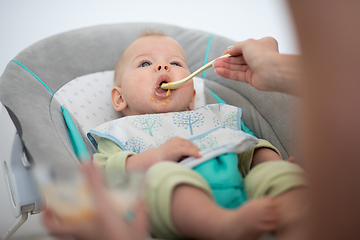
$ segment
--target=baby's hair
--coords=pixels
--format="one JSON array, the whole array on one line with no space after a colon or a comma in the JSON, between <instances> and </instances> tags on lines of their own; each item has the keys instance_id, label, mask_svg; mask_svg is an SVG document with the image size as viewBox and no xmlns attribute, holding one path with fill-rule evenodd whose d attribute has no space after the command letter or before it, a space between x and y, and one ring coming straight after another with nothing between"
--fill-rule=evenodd
<instances>
[{"instance_id":1,"label":"baby's hair","mask_svg":"<svg viewBox=\"0 0 360 240\"><path fill-rule=\"evenodd\" d=\"M150 28L146 28L142 30L141 31L141 32L138 38L150 36L166 36L162 30Z\"/></svg>"}]
</instances>

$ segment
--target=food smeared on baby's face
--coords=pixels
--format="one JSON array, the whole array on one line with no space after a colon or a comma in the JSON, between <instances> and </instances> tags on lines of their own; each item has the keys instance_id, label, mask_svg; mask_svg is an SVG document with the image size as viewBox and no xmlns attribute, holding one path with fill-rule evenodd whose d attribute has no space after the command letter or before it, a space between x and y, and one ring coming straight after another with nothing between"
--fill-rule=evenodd
<instances>
[{"instance_id":1,"label":"food smeared on baby's face","mask_svg":"<svg viewBox=\"0 0 360 240\"><path fill-rule=\"evenodd\" d=\"M166 90L168 91L162 89L161 91L158 91L159 88L153 87L151 91L153 93L150 96L150 101L153 101L160 104L162 106L166 106L172 99L172 97L168 97L175 91ZM155 98L154 96L162 98L164 98L164 100L160 100L156 99ZM165 91L167 93L164 95Z\"/></svg>"},{"instance_id":2,"label":"food smeared on baby's face","mask_svg":"<svg viewBox=\"0 0 360 240\"><path fill-rule=\"evenodd\" d=\"M161 101L160 104L161 106L165 106L172 100L171 96L169 99L165 101Z\"/></svg>"}]
</instances>

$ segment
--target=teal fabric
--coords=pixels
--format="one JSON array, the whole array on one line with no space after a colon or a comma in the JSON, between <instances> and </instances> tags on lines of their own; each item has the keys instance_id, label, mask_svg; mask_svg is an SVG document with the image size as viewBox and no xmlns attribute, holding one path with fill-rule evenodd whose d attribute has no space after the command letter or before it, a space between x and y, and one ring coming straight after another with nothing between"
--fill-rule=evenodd
<instances>
[{"instance_id":1,"label":"teal fabric","mask_svg":"<svg viewBox=\"0 0 360 240\"><path fill-rule=\"evenodd\" d=\"M61 107L66 124L68 128L69 136L75 153L80 162L91 160L84 142L73 121L70 115L65 107L61 106Z\"/></svg>"},{"instance_id":2,"label":"teal fabric","mask_svg":"<svg viewBox=\"0 0 360 240\"><path fill-rule=\"evenodd\" d=\"M215 200L218 205L228 209L233 209L238 207L244 203L247 199L242 179L242 176L238 169L238 156L233 153L229 153L217 157L203 163L195 167L194 170L204 177L209 184L213 192ZM241 119L241 130L255 137L256 137L254 133L247 127L245 125ZM208 89L217 102L225 104L227 103L223 100L212 91Z\"/></svg>"},{"instance_id":3,"label":"teal fabric","mask_svg":"<svg viewBox=\"0 0 360 240\"><path fill-rule=\"evenodd\" d=\"M249 134L257 138L253 132L246 126L242 120L241 121L241 130L248 134ZM220 103L226 104L227 103L223 100L211 90L209 88L208 90L219 104Z\"/></svg>"},{"instance_id":4,"label":"teal fabric","mask_svg":"<svg viewBox=\"0 0 360 240\"><path fill-rule=\"evenodd\" d=\"M233 153L229 153L217 157L203 163L195 167L194 170L204 177L209 184L213 192L214 197L217 204L225 208L229 209L233 209L238 207L242 204L247 200L241 174L238 169L238 156Z\"/></svg>"},{"instance_id":5,"label":"teal fabric","mask_svg":"<svg viewBox=\"0 0 360 240\"><path fill-rule=\"evenodd\" d=\"M204 65L208 63L208 57L209 53L212 40L213 35L211 33L208 39L206 50L205 53L204 62L203 66ZM202 77L203 78L205 78L206 74L206 69L204 72L203 70Z\"/></svg>"}]
</instances>

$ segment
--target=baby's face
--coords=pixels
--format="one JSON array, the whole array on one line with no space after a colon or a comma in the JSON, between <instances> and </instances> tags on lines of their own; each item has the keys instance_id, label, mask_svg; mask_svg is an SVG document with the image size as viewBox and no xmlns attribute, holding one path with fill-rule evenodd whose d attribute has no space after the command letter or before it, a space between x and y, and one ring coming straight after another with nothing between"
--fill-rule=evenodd
<instances>
[{"instance_id":1,"label":"baby's face","mask_svg":"<svg viewBox=\"0 0 360 240\"><path fill-rule=\"evenodd\" d=\"M172 82L180 80L186 77L190 74L184 53L181 47L174 39L164 36L146 36L138 39L129 46L125 53L122 68L122 77L121 86L122 96L127 106L122 111L127 115L131 115L182 111L193 108L193 103L195 94L192 79L178 89L169 91L161 89L161 83Z\"/></svg>"}]
</instances>

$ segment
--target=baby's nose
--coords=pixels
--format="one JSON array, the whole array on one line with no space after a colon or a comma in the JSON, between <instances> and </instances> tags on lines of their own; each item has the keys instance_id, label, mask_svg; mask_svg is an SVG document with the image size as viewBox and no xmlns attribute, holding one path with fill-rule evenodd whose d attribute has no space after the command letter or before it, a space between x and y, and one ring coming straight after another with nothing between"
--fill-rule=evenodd
<instances>
[{"instance_id":1,"label":"baby's nose","mask_svg":"<svg viewBox=\"0 0 360 240\"><path fill-rule=\"evenodd\" d=\"M164 63L160 63L156 65L155 70L156 72L165 71L169 72L170 70L170 65L168 63L162 62Z\"/></svg>"}]
</instances>

